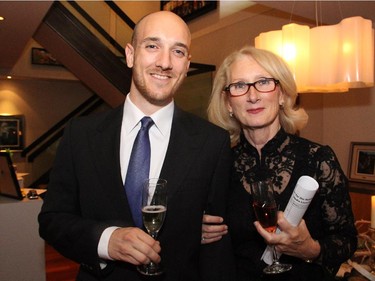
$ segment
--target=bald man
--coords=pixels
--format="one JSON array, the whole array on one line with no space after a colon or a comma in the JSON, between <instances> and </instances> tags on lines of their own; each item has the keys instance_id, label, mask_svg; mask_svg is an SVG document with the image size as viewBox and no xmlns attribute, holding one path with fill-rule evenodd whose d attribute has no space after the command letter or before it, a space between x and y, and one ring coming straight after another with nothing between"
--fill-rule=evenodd
<instances>
[{"instance_id":1,"label":"bald man","mask_svg":"<svg viewBox=\"0 0 375 281\"><path fill-rule=\"evenodd\" d=\"M171 12L161 11L146 16L139 21L135 28L131 43L126 45L126 60L133 73L130 91L123 105L108 112L71 121L66 130L59 146L43 206L39 218L41 237L65 256L81 264L77 280L109 280L134 281L148 279L136 270L138 265L147 264L151 261L162 264L165 272L161 275L152 279L169 281L232 280L234 276L230 241L227 235L217 242L201 246L202 217L204 213L225 217L226 197L230 179L231 152L228 132L182 110L175 103L173 97L186 76L189 68L191 35L187 26L181 18ZM167 214L157 241L148 234L143 227L136 227L124 185L133 144L141 124L140 120L146 116L152 118L153 124L149 130L151 153L149 177L167 179L168 201Z\"/></svg>"}]
</instances>

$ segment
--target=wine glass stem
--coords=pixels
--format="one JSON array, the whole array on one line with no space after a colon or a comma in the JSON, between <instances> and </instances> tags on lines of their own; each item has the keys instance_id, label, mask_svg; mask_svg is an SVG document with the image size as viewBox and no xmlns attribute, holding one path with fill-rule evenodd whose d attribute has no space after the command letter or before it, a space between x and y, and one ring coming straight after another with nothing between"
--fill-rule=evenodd
<instances>
[{"instance_id":1,"label":"wine glass stem","mask_svg":"<svg viewBox=\"0 0 375 281\"><path fill-rule=\"evenodd\" d=\"M273 261L274 265L275 263L279 263L278 253L277 253L275 245L272 246L273 254Z\"/></svg>"},{"instance_id":2,"label":"wine glass stem","mask_svg":"<svg viewBox=\"0 0 375 281\"><path fill-rule=\"evenodd\" d=\"M151 230L150 235L155 241L157 238L158 232L156 231L152 231ZM150 262L148 266L151 268L156 268L157 266L157 264L151 261Z\"/></svg>"}]
</instances>

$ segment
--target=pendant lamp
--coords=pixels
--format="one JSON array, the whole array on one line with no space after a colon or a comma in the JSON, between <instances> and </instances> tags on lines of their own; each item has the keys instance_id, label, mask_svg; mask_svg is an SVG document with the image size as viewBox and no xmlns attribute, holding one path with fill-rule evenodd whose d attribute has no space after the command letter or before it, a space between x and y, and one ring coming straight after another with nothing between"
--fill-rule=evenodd
<instances>
[{"instance_id":1,"label":"pendant lamp","mask_svg":"<svg viewBox=\"0 0 375 281\"><path fill-rule=\"evenodd\" d=\"M293 74L296 81L297 87L299 93L317 92L323 93L328 92L346 92L351 88L361 88L374 86L374 32L371 21L358 16L344 19L337 25L318 26L310 29L309 26L292 23L283 26L281 30L273 31L262 33L255 39L255 47L271 51L281 56L288 64Z\"/></svg>"}]
</instances>

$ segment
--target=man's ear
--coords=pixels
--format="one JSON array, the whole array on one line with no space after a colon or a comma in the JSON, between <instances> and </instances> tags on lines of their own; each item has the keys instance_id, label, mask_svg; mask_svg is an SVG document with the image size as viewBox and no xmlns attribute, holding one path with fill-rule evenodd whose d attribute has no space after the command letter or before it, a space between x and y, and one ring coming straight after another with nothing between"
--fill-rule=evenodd
<instances>
[{"instance_id":1,"label":"man's ear","mask_svg":"<svg viewBox=\"0 0 375 281\"><path fill-rule=\"evenodd\" d=\"M132 45L128 43L127 43L125 48L125 52L127 65L129 68L132 68L134 63L134 49Z\"/></svg>"},{"instance_id":2,"label":"man's ear","mask_svg":"<svg viewBox=\"0 0 375 281\"><path fill-rule=\"evenodd\" d=\"M191 59L191 55L189 53L188 58L188 62L186 68L186 77L188 72L189 71Z\"/></svg>"}]
</instances>

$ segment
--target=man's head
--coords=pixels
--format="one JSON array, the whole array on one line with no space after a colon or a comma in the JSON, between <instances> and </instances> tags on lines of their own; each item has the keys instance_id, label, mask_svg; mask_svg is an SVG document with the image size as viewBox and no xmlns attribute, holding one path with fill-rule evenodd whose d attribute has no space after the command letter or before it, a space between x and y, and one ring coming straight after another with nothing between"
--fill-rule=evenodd
<instances>
[{"instance_id":1,"label":"man's head","mask_svg":"<svg viewBox=\"0 0 375 281\"><path fill-rule=\"evenodd\" d=\"M191 34L185 22L174 13L165 11L160 11L148 15L142 18L138 23L135 28L131 44L127 44L126 49L126 58L128 67L133 68L133 75L130 93L132 101L145 113L150 114L160 107L164 106L172 100L175 93L183 81L189 68L190 60L190 55L189 51L191 39Z\"/></svg>"}]
</instances>

